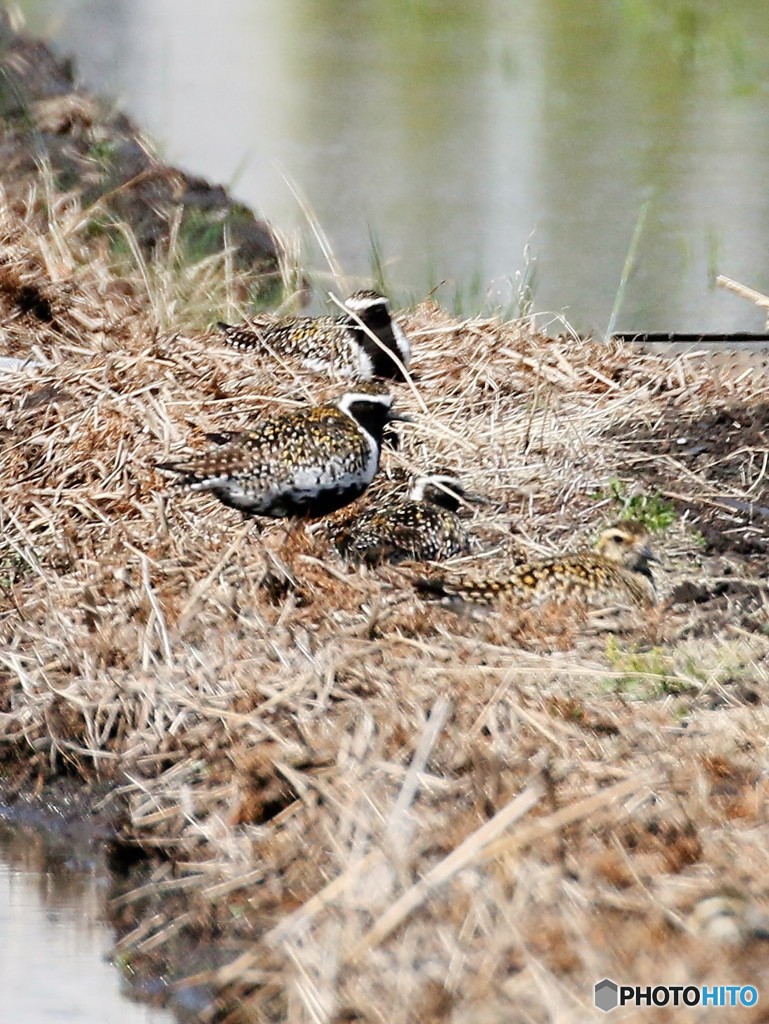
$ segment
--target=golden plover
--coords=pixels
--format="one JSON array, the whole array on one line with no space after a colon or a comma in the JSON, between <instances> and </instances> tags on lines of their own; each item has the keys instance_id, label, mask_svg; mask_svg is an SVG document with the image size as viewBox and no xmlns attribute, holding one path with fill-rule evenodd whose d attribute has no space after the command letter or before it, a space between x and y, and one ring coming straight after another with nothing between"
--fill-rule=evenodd
<instances>
[{"instance_id":1,"label":"golden plover","mask_svg":"<svg viewBox=\"0 0 769 1024\"><path fill-rule=\"evenodd\" d=\"M422 561L437 561L469 552L469 538L457 513L461 500L483 501L482 497L466 494L463 486L456 476L447 472L426 474L417 479L407 497L392 496L376 507L369 508L357 515L347 514L338 520L329 522L329 534L333 544L347 560L374 563L385 561L396 562L407 560Z\"/></svg>"},{"instance_id":2,"label":"golden plover","mask_svg":"<svg viewBox=\"0 0 769 1024\"><path fill-rule=\"evenodd\" d=\"M520 603L535 604L549 602L577 601L590 606L631 605L647 608L655 604L655 591L649 563L656 560L648 545L649 533L641 523L631 520L622 520L603 531L594 550L587 550L517 565L504 578L466 579L429 578L415 581L416 588L423 593L446 597L456 597L467 601L487 603L505 599Z\"/></svg>"},{"instance_id":3,"label":"golden plover","mask_svg":"<svg viewBox=\"0 0 769 1024\"><path fill-rule=\"evenodd\" d=\"M372 290L358 290L348 297L344 304L349 312L345 315L312 317L306 316L291 316L278 319L256 319L234 326L219 322L218 326L227 344L238 349L250 351L266 358L278 356L295 360L309 369L326 372L338 377L370 380L376 377L403 381L404 377L401 369L392 358L393 353L407 369L412 355L410 345L400 325L391 318L387 298Z\"/></svg>"},{"instance_id":4,"label":"golden plover","mask_svg":"<svg viewBox=\"0 0 769 1024\"><path fill-rule=\"evenodd\" d=\"M161 463L156 468L179 475L178 485L193 491L210 491L223 503L244 513L275 518L323 516L340 508L359 497L369 486L378 468L385 425L391 421L408 419L392 411L393 397L371 386L346 390L336 401L258 421L252 428L240 433L208 436L224 443L206 453L185 460Z\"/></svg>"}]
</instances>

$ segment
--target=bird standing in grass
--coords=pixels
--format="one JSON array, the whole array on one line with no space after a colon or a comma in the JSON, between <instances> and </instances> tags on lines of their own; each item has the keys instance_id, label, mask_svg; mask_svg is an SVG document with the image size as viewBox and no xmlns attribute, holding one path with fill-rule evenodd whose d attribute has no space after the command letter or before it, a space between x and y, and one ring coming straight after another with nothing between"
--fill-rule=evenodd
<instances>
[{"instance_id":1,"label":"bird standing in grass","mask_svg":"<svg viewBox=\"0 0 769 1024\"><path fill-rule=\"evenodd\" d=\"M462 484L453 473L441 472L424 475L417 479L407 498L395 496L356 515L351 512L328 524L331 542L347 560L372 564L385 561L398 562L406 560L423 561L436 561L468 553L469 539L465 528L457 513L461 501L484 501L479 496L467 495Z\"/></svg>"},{"instance_id":2,"label":"bird standing in grass","mask_svg":"<svg viewBox=\"0 0 769 1024\"><path fill-rule=\"evenodd\" d=\"M595 549L516 565L506 577L474 580L466 578L456 580L440 577L417 580L414 584L419 592L438 597L455 597L466 601L488 603L505 600L521 604L556 603L574 601L593 607L629 604L636 607L649 608L655 603L654 584L649 565L655 558L648 545L649 535L645 526L635 520L623 520L602 531Z\"/></svg>"},{"instance_id":3,"label":"bird standing in grass","mask_svg":"<svg viewBox=\"0 0 769 1024\"><path fill-rule=\"evenodd\" d=\"M260 420L250 429L238 433L208 436L223 443L206 453L185 460L160 463L156 468L178 475L177 485L190 490L211 492L225 505L245 513L273 518L318 517L331 513L359 497L368 487L378 469L384 428L391 421L408 419L392 411L393 397L371 385L345 391L336 401Z\"/></svg>"},{"instance_id":4,"label":"bird standing in grass","mask_svg":"<svg viewBox=\"0 0 769 1024\"><path fill-rule=\"evenodd\" d=\"M276 356L297 361L306 368L329 373L338 377L370 380L376 377L404 381L403 371L393 357L397 358L404 368L408 368L411 355L410 345L400 325L391 318L386 297L372 290L358 290L348 297L344 304L348 313L337 316L292 316L276 319L254 319L235 327L221 322L217 324L227 345L274 361Z\"/></svg>"}]
</instances>

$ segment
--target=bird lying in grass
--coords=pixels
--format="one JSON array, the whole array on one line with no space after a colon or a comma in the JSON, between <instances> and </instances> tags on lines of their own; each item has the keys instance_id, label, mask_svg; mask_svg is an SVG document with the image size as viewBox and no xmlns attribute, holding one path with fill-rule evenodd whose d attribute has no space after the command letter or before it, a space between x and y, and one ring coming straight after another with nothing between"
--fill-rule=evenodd
<instances>
[{"instance_id":1,"label":"bird lying in grass","mask_svg":"<svg viewBox=\"0 0 769 1024\"><path fill-rule=\"evenodd\" d=\"M352 510L329 524L330 539L342 556L349 561L373 564L387 561L397 563L405 560L422 561L438 561L469 553L470 545L466 529L457 512L462 501L485 502L483 497L466 493L461 481L452 472L442 471L423 475L416 480L407 497L395 495L357 514Z\"/></svg>"},{"instance_id":2,"label":"bird lying in grass","mask_svg":"<svg viewBox=\"0 0 769 1024\"><path fill-rule=\"evenodd\" d=\"M649 535L645 525L633 520L623 520L605 529L600 536L594 550L586 550L516 565L505 577L478 579L467 578L451 579L445 576L436 576L415 580L415 587L421 593L431 597L455 598L471 602L490 603L505 601L520 604L534 604L575 601L590 607L603 607L620 604L649 609L656 603L654 583L649 564L656 560L648 545Z\"/></svg>"}]
</instances>

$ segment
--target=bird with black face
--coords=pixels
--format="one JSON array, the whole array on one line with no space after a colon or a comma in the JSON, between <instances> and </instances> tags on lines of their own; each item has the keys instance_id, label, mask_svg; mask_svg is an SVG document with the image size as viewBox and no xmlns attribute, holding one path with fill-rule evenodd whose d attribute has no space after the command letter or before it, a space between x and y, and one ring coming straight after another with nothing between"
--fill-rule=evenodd
<instances>
[{"instance_id":1,"label":"bird with black face","mask_svg":"<svg viewBox=\"0 0 769 1024\"><path fill-rule=\"evenodd\" d=\"M359 512L352 509L329 521L328 528L330 540L347 561L373 564L387 561L395 563L407 560L420 561L438 561L469 553L470 547L469 535L457 512L463 502L486 502L480 495L468 494L457 475L449 471L437 471L418 477L407 496L394 494Z\"/></svg>"},{"instance_id":2,"label":"bird with black face","mask_svg":"<svg viewBox=\"0 0 769 1024\"><path fill-rule=\"evenodd\" d=\"M639 608L650 608L656 603L656 596L650 563L657 561L649 546L649 532L643 524L630 519L620 521L603 530L593 550L584 550L540 560L518 564L504 577L483 579L434 577L415 581L416 588L426 595L459 599L471 602L491 603L502 601L528 605L574 601L589 607L606 607L614 605L628 605Z\"/></svg>"},{"instance_id":3,"label":"bird with black face","mask_svg":"<svg viewBox=\"0 0 769 1024\"><path fill-rule=\"evenodd\" d=\"M376 291L359 289L344 301L345 313L332 316L288 316L280 318L253 318L240 325L217 324L225 343L234 348L250 353L255 358L272 364L278 358L297 363L305 368L338 377L365 380L380 378L402 381L411 359L411 346L401 327L391 316L387 298Z\"/></svg>"},{"instance_id":4,"label":"bird with black face","mask_svg":"<svg viewBox=\"0 0 769 1024\"><path fill-rule=\"evenodd\" d=\"M157 464L158 470L176 475L176 485L191 491L210 492L225 505L239 510L245 515L273 518L320 517L335 511L364 494L379 468L383 433L387 423L408 418L393 411L393 397L374 385L361 385L344 392L334 401L259 420L249 430L209 436L220 445L191 458Z\"/></svg>"}]
</instances>

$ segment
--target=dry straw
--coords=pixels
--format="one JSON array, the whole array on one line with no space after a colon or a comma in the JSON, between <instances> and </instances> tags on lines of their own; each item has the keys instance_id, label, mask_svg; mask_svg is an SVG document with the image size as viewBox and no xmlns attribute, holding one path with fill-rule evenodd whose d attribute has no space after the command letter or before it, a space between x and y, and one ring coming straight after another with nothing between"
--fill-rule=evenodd
<instances>
[{"instance_id":1,"label":"dry straw","mask_svg":"<svg viewBox=\"0 0 769 1024\"><path fill-rule=\"evenodd\" d=\"M415 597L410 567L353 570L336 560L321 531L286 533L279 523L258 529L204 496L170 493L152 465L186 448L203 448L205 431L244 427L256 417L337 393L340 385L226 349L207 330L233 294L222 259L179 267L172 252L114 274L106 245L86 235L77 203L53 193L11 202L0 195L0 355L35 360L35 367L2 374L0 728L6 778L26 788L67 777L106 783L124 841L148 852L146 871L114 905L121 956L184 981L184 953L219 943L216 957L187 968L217 996L213 1016L233 1021L510 1022L587 1019L595 980L605 975L638 983L748 980L769 991L766 958L750 943L726 953L689 924L692 908L706 893L731 885L759 908L766 899L764 750L767 641L764 596L767 442L762 411L765 376L729 373L696 356L672 358L565 336L546 338L530 321L456 320L428 302L401 318L414 346L413 385L397 387L397 406L413 416L366 500L432 466L452 467L492 505L465 511L477 548L458 568L500 573L511 560L589 543L604 521L668 497L676 520L655 542L663 557L660 588L672 601L667 611L616 636L572 611L460 613Z\"/></svg>"}]
</instances>

